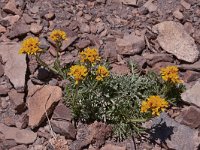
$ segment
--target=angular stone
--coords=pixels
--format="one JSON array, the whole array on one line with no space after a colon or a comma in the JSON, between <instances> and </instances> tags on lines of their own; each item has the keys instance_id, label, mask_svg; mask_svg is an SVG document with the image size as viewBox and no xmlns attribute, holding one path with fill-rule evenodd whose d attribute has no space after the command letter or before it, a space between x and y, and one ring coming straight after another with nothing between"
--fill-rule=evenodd
<instances>
[{"instance_id":1,"label":"angular stone","mask_svg":"<svg viewBox=\"0 0 200 150\"><path fill-rule=\"evenodd\" d=\"M184 0L180 0L182 1L180 2L182 6L186 8L186 9L190 9L191 5Z\"/></svg>"},{"instance_id":2,"label":"angular stone","mask_svg":"<svg viewBox=\"0 0 200 150\"><path fill-rule=\"evenodd\" d=\"M187 70L185 73L183 78L184 82L188 83L194 81L198 80L200 77L200 72L198 72Z\"/></svg>"},{"instance_id":3,"label":"angular stone","mask_svg":"<svg viewBox=\"0 0 200 150\"><path fill-rule=\"evenodd\" d=\"M123 147L110 144L106 144L105 146L100 149L103 150L126 150L126 147Z\"/></svg>"},{"instance_id":4,"label":"angular stone","mask_svg":"<svg viewBox=\"0 0 200 150\"><path fill-rule=\"evenodd\" d=\"M200 125L200 109L194 106L190 106L187 108L183 109L179 116L175 119L182 124L186 125L192 128L198 128Z\"/></svg>"},{"instance_id":5,"label":"angular stone","mask_svg":"<svg viewBox=\"0 0 200 150\"><path fill-rule=\"evenodd\" d=\"M113 74L120 75L125 75L130 74L130 70L127 65L123 65L113 64L110 66L112 67L111 71Z\"/></svg>"},{"instance_id":6,"label":"angular stone","mask_svg":"<svg viewBox=\"0 0 200 150\"><path fill-rule=\"evenodd\" d=\"M9 91L9 89L0 85L0 95L7 95Z\"/></svg>"},{"instance_id":7,"label":"angular stone","mask_svg":"<svg viewBox=\"0 0 200 150\"><path fill-rule=\"evenodd\" d=\"M76 130L74 126L69 122L67 121L51 120L51 122L52 128L54 132L60 134L60 135L64 135L67 139L75 139L76 137Z\"/></svg>"},{"instance_id":8,"label":"angular stone","mask_svg":"<svg viewBox=\"0 0 200 150\"><path fill-rule=\"evenodd\" d=\"M52 119L56 120L60 120L71 121L72 119L72 114L71 110L62 103L59 103L56 107L53 113Z\"/></svg>"},{"instance_id":9,"label":"angular stone","mask_svg":"<svg viewBox=\"0 0 200 150\"><path fill-rule=\"evenodd\" d=\"M30 96L27 101L28 102L28 106L29 114L28 112L29 118L29 126L32 128L34 128L38 126L45 120L46 116L45 112L46 114L46 111L48 115L50 115L55 107L55 105L62 97L62 89L56 86L51 86L45 85L44 87L40 86L34 86L32 87L33 89L29 91L28 95ZM38 113L35 113L36 112Z\"/></svg>"},{"instance_id":10,"label":"angular stone","mask_svg":"<svg viewBox=\"0 0 200 150\"><path fill-rule=\"evenodd\" d=\"M20 44L15 42L3 42L5 43L1 43L0 50L0 55L1 55L4 62L6 62L5 67L5 75L9 78L11 82L14 86L16 90L21 91L25 90L24 89L25 83L25 78L27 66L26 61L26 56L24 55L19 55L18 52L20 48Z\"/></svg>"},{"instance_id":11,"label":"angular stone","mask_svg":"<svg viewBox=\"0 0 200 150\"><path fill-rule=\"evenodd\" d=\"M148 12L152 12L157 11L158 7L154 2L153 4L154 0L149 0L142 6L145 7L150 11Z\"/></svg>"},{"instance_id":12,"label":"angular stone","mask_svg":"<svg viewBox=\"0 0 200 150\"><path fill-rule=\"evenodd\" d=\"M43 26L36 23L32 23L30 27L30 31L34 34L38 34L42 31L43 27Z\"/></svg>"},{"instance_id":13,"label":"angular stone","mask_svg":"<svg viewBox=\"0 0 200 150\"><path fill-rule=\"evenodd\" d=\"M32 17L31 18L28 14L24 13L23 16L24 21L28 24L30 24L34 22L34 18L33 20Z\"/></svg>"},{"instance_id":14,"label":"angular stone","mask_svg":"<svg viewBox=\"0 0 200 150\"><path fill-rule=\"evenodd\" d=\"M84 23L82 23L80 27L80 31L83 33L90 33L90 29L89 25L88 25Z\"/></svg>"},{"instance_id":15,"label":"angular stone","mask_svg":"<svg viewBox=\"0 0 200 150\"><path fill-rule=\"evenodd\" d=\"M198 81L189 89L188 89L183 93L181 95L182 100L186 102L197 106L200 107L200 99L199 101L200 95L200 91L199 93L200 85L200 81Z\"/></svg>"},{"instance_id":16,"label":"angular stone","mask_svg":"<svg viewBox=\"0 0 200 150\"><path fill-rule=\"evenodd\" d=\"M24 23L22 22L18 22L14 24L11 30L8 35L9 38L11 39L22 36L26 35L30 30L30 27Z\"/></svg>"},{"instance_id":17,"label":"angular stone","mask_svg":"<svg viewBox=\"0 0 200 150\"><path fill-rule=\"evenodd\" d=\"M44 16L46 20L50 20L54 19L55 15L55 13L51 12L48 13L44 15L46 16Z\"/></svg>"},{"instance_id":18,"label":"angular stone","mask_svg":"<svg viewBox=\"0 0 200 150\"><path fill-rule=\"evenodd\" d=\"M4 74L4 69L2 64L0 62L0 76L1 78Z\"/></svg>"},{"instance_id":19,"label":"angular stone","mask_svg":"<svg viewBox=\"0 0 200 150\"><path fill-rule=\"evenodd\" d=\"M199 56L199 52L195 43L194 39L185 31L183 26L180 23L171 21L165 21L163 22L158 24L154 26L153 27L153 31L159 34L157 39L160 45L163 49L169 53L171 53L177 57L177 58L191 63L195 62L198 58Z\"/></svg>"},{"instance_id":20,"label":"angular stone","mask_svg":"<svg viewBox=\"0 0 200 150\"><path fill-rule=\"evenodd\" d=\"M123 4L127 5L136 6L137 6L137 0L121 0Z\"/></svg>"},{"instance_id":21,"label":"angular stone","mask_svg":"<svg viewBox=\"0 0 200 150\"><path fill-rule=\"evenodd\" d=\"M161 113L161 115L160 116L153 119L150 124L153 128L153 129L150 134L150 138L151 136L152 140L156 140L158 143L162 143L165 142L169 149L184 150L197 150L200 142L200 138L198 135L198 131L190 128L184 125L182 125L171 118L165 113ZM192 140L187 140L190 139Z\"/></svg>"},{"instance_id":22,"label":"angular stone","mask_svg":"<svg viewBox=\"0 0 200 150\"><path fill-rule=\"evenodd\" d=\"M1 25L0 26L0 33L5 33L6 32L6 28Z\"/></svg>"},{"instance_id":23,"label":"angular stone","mask_svg":"<svg viewBox=\"0 0 200 150\"><path fill-rule=\"evenodd\" d=\"M16 14L20 14L20 11L17 9L15 0L9 0L7 4L4 6L3 10L8 13Z\"/></svg>"},{"instance_id":24,"label":"angular stone","mask_svg":"<svg viewBox=\"0 0 200 150\"><path fill-rule=\"evenodd\" d=\"M7 16L4 18L3 19L3 20L8 21L9 21L9 23L12 27L20 18L20 16L19 15L16 15L12 16Z\"/></svg>"},{"instance_id":25,"label":"angular stone","mask_svg":"<svg viewBox=\"0 0 200 150\"><path fill-rule=\"evenodd\" d=\"M89 46L91 42L89 41L91 40L83 40L79 41L76 45L77 48L82 49L83 49Z\"/></svg>"},{"instance_id":26,"label":"angular stone","mask_svg":"<svg viewBox=\"0 0 200 150\"><path fill-rule=\"evenodd\" d=\"M0 133L1 131L4 135L6 140L7 139L11 139L15 140L18 144L29 144L33 143L36 139L37 138L37 134L29 130L22 129L21 131L20 129L13 127L9 127L1 123L0 124Z\"/></svg>"},{"instance_id":27,"label":"angular stone","mask_svg":"<svg viewBox=\"0 0 200 150\"><path fill-rule=\"evenodd\" d=\"M19 145L14 147L13 147L10 149L8 150L28 150L27 146L23 145Z\"/></svg>"},{"instance_id":28,"label":"angular stone","mask_svg":"<svg viewBox=\"0 0 200 150\"><path fill-rule=\"evenodd\" d=\"M174 17L180 20L182 20L184 17L182 13L178 10L177 10L173 12Z\"/></svg>"},{"instance_id":29,"label":"angular stone","mask_svg":"<svg viewBox=\"0 0 200 150\"><path fill-rule=\"evenodd\" d=\"M16 90L12 89L8 94L10 99L14 104L15 105L14 108L17 112L18 113L19 113L23 112L25 108L24 97L24 93L18 93Z\"/></svg>"},{"instance_id":30,"label":"angular stone","mask_svg":"<svg viewBox=\"0 0 200 150\"><path fill-rule=\"evenodd\" d=\"M136 33L132 33L130 34L125 34L123 38L124 39L117 38L116 41L117 45L119 46L118 53L124 55L134 55L142 52L142 51L145 47L145 43L144 36L138 36L134 34Z\"/></svg>"},{"instance_id":31,"label":"angular stone","mask_svg":"<svg viewBox=\"0 0 200 150\"><path fill-rule=\"evenodd\" d=\"M103 57L108 60L109 60L110 63L116 62L117 60L117 44L114 42L107 42L104 48L104 50Z\"/></svg>"}]
</instances>

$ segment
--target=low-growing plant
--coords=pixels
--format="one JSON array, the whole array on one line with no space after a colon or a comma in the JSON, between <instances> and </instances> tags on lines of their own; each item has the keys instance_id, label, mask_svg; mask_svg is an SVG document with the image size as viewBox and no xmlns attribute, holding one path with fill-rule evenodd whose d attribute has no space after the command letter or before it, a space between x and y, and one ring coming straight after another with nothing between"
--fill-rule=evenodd
<instances>
[{"instance_id":1,"label":"low-growing plant","mask_svg":"<svg viewBox=\"0 0 200 150\"><path fill-rule=\"evenodd\" d=\"M45 67L57 75L62 79L67 79L71 82L66 86L65 95L66 104L70 107L73 113L74 120L89 123L96 121L101 121L113 126L113 136L120 140L134 134L140 134L146 131L141 127L142 123L155 116L158 116L163 111L172 105L176 105L181 100L180 95L184 88L178 74L178 68L175 66L170 66L161 69L160 74L157 74L153 72L149 72L144 75L139 75L134 63L130 63L131 74L120 76L110 73L109 66L100 56L97 49L93 48L87 48L80 53L80 61L69 68L60 66L59 53L62 45L62 41L66 39L66 32L59 30L54 30L50 35L50 39L54 42L56 51L57 52L56 59L53 66L47 65L40 57L41 53L45 52L45 50L41 49L39 39L34 37L31 37L23 41L22 46L19 52L35 56L38 62L41 66Z\"/></svg>"}]
</instances>

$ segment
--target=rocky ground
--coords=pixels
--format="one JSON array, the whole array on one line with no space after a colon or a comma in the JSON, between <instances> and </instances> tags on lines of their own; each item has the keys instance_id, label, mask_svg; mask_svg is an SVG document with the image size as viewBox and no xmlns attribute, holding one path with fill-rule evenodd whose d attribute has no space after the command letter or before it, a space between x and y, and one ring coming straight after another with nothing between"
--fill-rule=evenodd
<instances>
[{"instance_id":1,"label":"rocky ground","mask_svg":"<svg viewBox=\"0 0 200 150\"><path fill-rule=\"evenodd\" d=\"M186 150L191 150L200 149L200 138L199 134L200 120L200 62L199 58L200 44L200 0L82 0L0 0L0 149L5 150L49 150L53 149L60 150L126 150L153 150L165 149ZM54 29L61 29L67 32L68 40L63 42L62 51L62 65L71 64L77 60L77 56L79 51L89 46L94 46L100 50L102 56L111 63L112 72L122 75L128 74L130 71L127 65L127 61L132 61L138 64L140 71L145 73L150 70L158 71L160 67L171 65L176 65L180 68L181 76L185 83L187 90L182 94L183 106L177 108L175 107L167 112L145 124L146 127L154 127L157 123L159 126L154 129L152 133L145 138L139 139L135 139L131 138L119 143L115 142L109 138L111 130L110 127L103 123L96 122L90 125L80 123L76 129L72 123L71 111L63 103L63 89L66 83L65 81L60 81L45 69L39 67L35 59L18 54L21 41L28 36L36 36L40 38L42 47L49 50L41 57L50 65L55 58L56 54L47 35ZM51 116L46 119L46 113ZM56 135L60 139L54 139Z\"/></svg>"}]
</instances>

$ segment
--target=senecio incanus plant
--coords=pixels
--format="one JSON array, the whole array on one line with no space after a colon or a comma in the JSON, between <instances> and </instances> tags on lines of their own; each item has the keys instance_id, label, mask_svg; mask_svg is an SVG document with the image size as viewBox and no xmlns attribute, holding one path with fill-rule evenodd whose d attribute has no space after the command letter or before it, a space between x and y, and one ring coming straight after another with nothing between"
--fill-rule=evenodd
<instances>
[{"instance_id":1,"label":"senecio incanus plant","mask_svg":"<svg viewBox=\"0 0 200 150\"><path fill-rule=\"evenodd\" d=\"M66 74L62 68L60 64L59 55L60 49L61 51L62 41L68 38L65 37L67 36L65 32L58 29L51 32L53 33L50 34L50 38L55 44L55 49L57 53L55 62L53 67L46 64L40 57L41 54L45 52L45 50L40 48L40 43L39 38L35 37L30 37L24 40L22 43L21 47L19 51L19 54L26 54L30 55L35 56L38 62L41 66L45 67L50 70L54 73L58 75L62 78L66 78Z\"/></svg>"},{"instance_id":2,"label":"senecio incanus plant","mask_svg":"<svg viewBox=\"0 0 200 150\"><path fill-rule=\"evenodd\" d=\"M67 79L71 82L66 87L65 95L66 103L72 110L75 121L81 121L90 123L97 120L105 122L113 127L113 134L117 139L121 140L131 135L136 134L140 135L140 133L146 131L141 127L141 123L153 117L158 116L172 105L176 105L179 101L181 92L184 90L183 81L179 78L178 69L176 66L169 66L160 70L160 74L156 74L152 72L143 75L139 75L136 70L136 69L132 63L130 64L131 68L131 75L119 76L110 73L108 64L102 60L97 49L95 48L87 48L80 52L79 56L81 60L69 68L60 66L59 52L60 52L63 40L67 40L67 36L65 32L60 30L55 30L50 34L50 38L54 44L57 54L53 66L47 65L39 56L47 50L45 50L40 48L40 40L36 37L31 37L24 40L19 51L20 54L27 54L35 57L40 65L48 69L63 79Z\"/></svg>"},{"instance_id":3,"label":"senecio incanus plant","mask_svg":"<svg viewBox=\"0 0 200 150\"><path fill-rule=\"evenodd\" d=\"M141 76L137 74L132 64L132 75L122 76L118 76L110 73L109 68L102 60L97 49L91 48L86 48L84 51L80 52L80 62L69 69L68 76L70 76L71 84L66 87L66 102L72 109L75 120L79 120L87 122L92 122L96 120L105 122L111 125L113 129L114 136L121 140L135 133L140 134L143 130L141 127L141 123L155 116L157 116L166 109L170 107L173 98L178 98L177 95L180 96L181 89L179 85L183 82L179 78L177 67L173 66L161 69L161 74L150 73L146 75ZM170 88L174 88L179 90L173 91L173 95Z\"/></svg>"}]
</instances>

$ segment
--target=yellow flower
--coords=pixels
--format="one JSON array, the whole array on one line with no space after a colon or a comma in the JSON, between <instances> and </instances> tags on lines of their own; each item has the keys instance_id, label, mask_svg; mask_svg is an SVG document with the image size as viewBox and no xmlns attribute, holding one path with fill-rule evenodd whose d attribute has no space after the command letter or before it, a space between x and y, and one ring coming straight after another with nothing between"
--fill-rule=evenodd
<instances>
[{"instance_id":1,"label":"yellow flower","mask_svg":"<svg viewBox=\"0 0 200 150\"><path fill-rule=\"evenodd\" d=\"M103 66L98 66L98 68L96 72L97 75L96 80L102 81L103 79L104 78L109 76L109 71L107 70L108 69Z\"/></svg>"},{"instance_id":2,"label":"yellow flower","mask_svg":"<svg viewBox=\"0 0 200 150\"><path fill-rule=\"evenodd\" d=\"M19 54L23 54L25 53L29 55L37 55L35 54L43 51L39 48L40 43L38 38L35 37L31 37L26 39L22 42L22 45L19 51Z\"/></svg>"},{"instance_id":3,"label":"yellow flower","mask_svg":"<svg viewBox=\"0 0 200 150\"><path fill-rule=\"evenodd\" d=\"M181 80L180 80L178 72L179 71L177 67L175 66L169 66L165 68L161 68L161 71L160 71L162 78L164 81L168 81L174 83L180 83L183 81Z\"/></svg>"},{"instance_id":4,"label":"yellow flower","mask_svg":"<svg viewBox=\"0 0 200 150\"><path fill-rule=\"evenodd\" d=\"M87 62L88 61L93 64L97 61L100 61L100 57L98 52L97 49L93 48L92 49L90 48L86 48L85 50L80 53L80 61L83 62Z\"/></svg>"},{"instance_id":5,"label":"yellow flower","mask_svg":"<svg viewBox=\"0 0 200 150\"><path fill-rule=\"evenodd\" d=\"M141 108L141 112L144 113L148 111L151 111L152 113L152 115L158 115L156 116L160 115L160 112L163 112L165 109L166 108L169 106L168 102L164 99L163 99L159 96L150 96L147 100L142 102Z\"/></svg>"},{"instance_id":6,"label":"yellow flower","mask_svg":"<svg viewBox=\"0 0 200 150\"><path fill-rule=\"evenodd\" d=\"M59 42L66 39L66 33L64 31L57 29L58 30L53 30L51 34L50 35L51 40L55 42Z\"/></svg>"},{"instance_id":7,"label":"yellow flower","mask_svg":"<svg viewBox=\"0 0 200 150\"><path fill-rule=\"evenodd\" d=\"M78 82L84 79L87 75L88 74L87 69L85 66L81 65L75 65L70 68L70 72L67 74L73 77L76 82L74 83L78 84Z\"/></svg>"}]
</instances>

